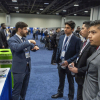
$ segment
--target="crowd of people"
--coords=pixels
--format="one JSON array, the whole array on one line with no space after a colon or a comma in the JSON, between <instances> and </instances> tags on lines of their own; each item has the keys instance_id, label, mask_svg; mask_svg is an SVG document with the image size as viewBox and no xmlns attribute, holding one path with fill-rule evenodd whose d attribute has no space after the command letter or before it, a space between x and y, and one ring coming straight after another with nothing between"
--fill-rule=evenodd
<instances>
[{"instance_id":1,"label":"crowd of people","mask_svg":"<svg viewBox=\"0 0 100 100\"><path fill-rule=\"evenodd\" d=\"M33 34L34 39L38 39L38 35L40 31L41 35L41 41L39 42L43 42L43 39L45 39L46 39L45 46L48 47L49 43L52 45L53 53L51 61L51 64L55 64L55 62L58 66L59 84L58 88L57 93L51 96L51 98L56 98L63 97L65 81L65 77L67 74L67 77L69 85L69 91L68 96L69 100L73 100L74 98L74 78L75 76L75 80L78 85L77 92L77 100L100 100L100 63L99 65L100 57L100 20L95 20L97 21L84 21L82 27L78 26L76 31L74 31L75 25L76 25L74 21L68 21L65 23L65 27L63 31L60 31L60 28L57 28L55 33L54 30L52 32L48 33L48 29L47 29L43 32L43 28L41 31L37 29L34 29ZM22 22L17 22L15 28L15 33L11 35L12 31L14 31L14 29L12 30L8 29L7 31L10 32L11 37L9 39L7 43L7 36L6 30L5 32L6 27L4 23L1 24L0 35L0 48L8 48L9 45L10 50L11 48L13 58L12 63L12 68L11 70L13 74L14 80L14 85L12 93L12 99L15 100L25 100L25 97L29 80L30 74L31 64L30 50L39 50L39 48L36 44L35 40L28 40L25 38L28 32L27 29L28 25L26 23ZM43 38L43 33L45 34L45 37Z\"/></svg>"}]
</instances>

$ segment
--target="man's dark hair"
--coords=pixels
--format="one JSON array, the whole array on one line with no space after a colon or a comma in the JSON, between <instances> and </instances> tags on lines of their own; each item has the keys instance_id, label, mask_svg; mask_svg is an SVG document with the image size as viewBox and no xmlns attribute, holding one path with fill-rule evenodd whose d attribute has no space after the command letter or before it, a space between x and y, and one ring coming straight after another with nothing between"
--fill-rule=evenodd
<instances>
[{"instance_id":1,"label":"man's dark hair","mask_svg":"<svg viewBox=\"0 0 100 100\"><path fill-rule=\"evenodd\" d=\"M26 23L22 22L17 22L15 26L16 30L17 33L18 29L19 28L23 29L24 27L28 27L28 25Z\"/></svg>"},{"instance_id":2,"label":"man's dark hair","mask_svg":"<svg viewBox=\"0 0 100 100\"><path fill-rule=\"evenodd\" d=\"M66 24L64 25L68 25L73 29L74 29L76 24L75 23L74 21L69 21L64 23Z\"/></svg>"},{"instance_id":3,"label":"man's dark hair","mask_svg":"<svg viewBox=\"0 0 100 100\"><path fill-rule=\"evenodd\" d=\"M92 26L98 26L99 31L100 29L100 20L94 20L96 21L92 21L90 24L90 28Z\"/></svg>"},{"instance_id":4,"label":"man's dark hair","mask_svg":"<svg viewBox=\"0 0 100 100\"><path fill-rule=\"evenodd\" d=\"M85 24L85 27L87 28L91 27L90 26L91 21L84 21L83 24Z\"/></svg>"},{"instance_id":5,"label":"man's dark hair","mask_svg":"<svg viewBox=\"0 0 100 100\"><path fill-rule=\"evenodd\" d=\"M6 23L1 23L1 27L4 27L2 26Z\"/></svg>"},{"instance_id":6,"label":"man's dark hair","mask_svg":"<svg viewBox=\"0 0 100 100\"><path fill-rule=\"evenodd\" d=\"M77 26L77 28L80 28L80 26Z\"/></svg>"},{"instance_id":7,"label":"man's dark hair","mask_svg":"<svg viewBox=\"0 0 100 100\"><path fill-rule=\"evenodd\" d=\"M56 31L59 29L61 28L56 28Z\"/></svg>"}]
</instances>

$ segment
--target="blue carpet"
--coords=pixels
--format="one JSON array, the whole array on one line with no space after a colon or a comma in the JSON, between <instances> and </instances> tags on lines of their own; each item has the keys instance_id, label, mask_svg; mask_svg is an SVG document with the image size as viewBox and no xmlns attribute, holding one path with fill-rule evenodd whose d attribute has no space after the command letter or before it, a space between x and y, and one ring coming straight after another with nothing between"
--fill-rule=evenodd
<instances>
[{"instance_id":1,"label":"blue carpet","mask_svg":"<svg viewBox=\"0 0 100 100\"><path fill-rule=\"evenodd\" d=\"M32 66L31 72L29 84L26 95L26 99L24 100L56 100L54 99L52 99L51 96L52 95L56 93L57 93L57 89L59 84L59 79L58 74L57 65L51 65L50 62L51 64L51 59L53 51L52 50L48 50L44 48L40 47L40 50L36 52L31 52L31 68ZM67 76L66 78L64 92L64 96L65 97L56 99L57 100L68 100L68 85ZM75 94L74 98L75 98L74 100L76 100L77 86L76 82L75 84ZM32 35L33 34L27 36L28 39L32 39ZM37 45L41 46L40 45L40 41L38 40L36 40ZM40 36L39 37L40 39Z\"/></svg>"}]
</instances>

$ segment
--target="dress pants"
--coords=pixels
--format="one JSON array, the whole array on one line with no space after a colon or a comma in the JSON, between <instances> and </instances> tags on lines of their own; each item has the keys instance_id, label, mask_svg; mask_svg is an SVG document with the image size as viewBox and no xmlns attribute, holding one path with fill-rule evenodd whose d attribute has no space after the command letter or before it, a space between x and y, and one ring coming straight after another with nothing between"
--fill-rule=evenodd
<instances>
[{"instance_id":1,"label":"dress pants","mask_svg":"<svg viewBox=\"0 0 100 100\"><path fill-rule=\"evenodd\" d=\"M77 95L77 100L83 100L82 97L82 95L83 85L79 85L78 83Z\"/></svg>"},{"instance_id":2,"label":"dress pants","mask_svg":"<svg viewBox=\"0 0 100 100\"><path fill-rule=\"evenodd\" d=\"M69 92L68 97L69 99L73 99L74 97L74 81L73 76L72 76L70 71L69 70L67 66L66 69L62 69L60 65L58 65L59 81L58 93L63 93L65 81L65 76L67 73L67 77L69 85ZM68 91L68 90L67 89L67 91Z\"/></svg>"},{"instance_id":3,"label":"dress pants","mask_svg":"<svg viewBox=\"0 0 100 100\"><path fill-rule=\"evenodd\" d=\"M54 47L53 49L53 53L51 61L51 64L56 62L56 57L57 47Z\"/></svg>"},{"instance_id":4,"label":"dress pants","mask_svg":"<svg viewBox=\"0 0 100 100\"><path fill-rule=\"evenodd\" d=\"M14 83L14 85L12 93L12 100L20 100L20 99L24 100L25 98L26 93L29 81L30 75L30 70L28 65L26 68L26 71L23 73L13 73Z\"/></svg>"}]
</instances>

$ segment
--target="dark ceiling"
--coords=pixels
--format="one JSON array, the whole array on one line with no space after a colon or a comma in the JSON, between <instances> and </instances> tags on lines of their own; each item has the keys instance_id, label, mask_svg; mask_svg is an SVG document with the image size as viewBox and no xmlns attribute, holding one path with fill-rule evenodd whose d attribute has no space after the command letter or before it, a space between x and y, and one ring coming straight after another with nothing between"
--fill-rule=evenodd
<instances>
[{"instance_id":1,"label":"dark ceiling","mask_svg":"<svg viewBox=\"0 0 100 100\"><path fill-rule=\"evenodd\" d=\"M17 0L0 0L0 13L8 13L6 14L15 13L17 12L15 11L19 11L19 13L34 14L43 14L54 15L58 14L64 16L74 16L74 14L77 14L77 16L90 16L90 11L92 7L95 7L100 5L100 0L18 0L16 1L18 2L13 2L11 1L15 1ZM73 5L77 4L80 6L75 6ZM15 9L15 7L18 7L18 9ZM43 4L45 3L50 3L48 4ZM84 12L84 11L88 11L89 12ZM64 9L65 11L65 12L63 11ZM39 10L42 9L44 10Z\"/></svg>"}]
</instances>

